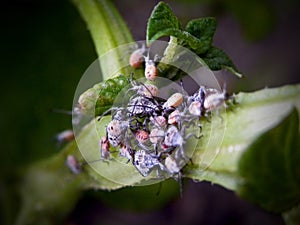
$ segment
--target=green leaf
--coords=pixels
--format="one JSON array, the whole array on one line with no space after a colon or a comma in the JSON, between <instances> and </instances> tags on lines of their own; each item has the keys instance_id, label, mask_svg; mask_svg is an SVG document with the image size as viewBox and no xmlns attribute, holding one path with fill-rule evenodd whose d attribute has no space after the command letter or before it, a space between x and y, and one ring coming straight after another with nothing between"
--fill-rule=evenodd
<instances>
[{"instance_id":1,"label":"green leaf","mask_svg":"<svg viewBox=\"0 0 300 225\"><path fill-rule=\"evenodd\" d=\"M196 19L189 21L186 27L186 31L197 38L199 40L199 44L198 45L196 50L195 48L195 53L197 54L201 54L207 52L210 47L212 43L214 34L216 29L216 19L214 18L208 17L206 18L202 18Z\"/></svg>"},{"instance_id":2,"label":"green leaf","mask_svg":"<svg viewBox=\"0 0 300 225\"><path fill-rule=\"evenodd\" d=\"M227 69L238 77L242 77L241 73L239 73L229 57L221 50L212 46L213 38L216 28L216 19L211 17L195 19L188 22L185 31L181 29L177 18L167 4L160 2L153 10L147 24L147 44L149 45L156 40L167 35L173 37L170 41L186 47L194 52L202 58L212 70L216 70ZM175 55L171 48L167 48L162 61L167 61ZM170 67L161 65L160 69L165 68L169 71ZM163 59L167 57L167 60Z\"/></svg>"},{"instance_id":3,"label":"green leaf","mask_svg":"<svg viewBox=\"0 0 300 225\"><path fill-rule=\"evenodd\" d=\"M177 18L167 4L163 2L159 2L155 7L152 12L147 25L147 33L146 35L147 45L149 45L154 41L160 37L169 35L167 34L163 33L169 30L173 30L173 32L180 29L180 24ZM157 34L160 33L159 35Z\"/></svg>"},{"instance_id":4,"label":"green leaf","mask_svg":"<svg viewBox=\"0 0 300 225\"><path fill-rule=\"evenodd\" d=\"M198 54L206 52L209 48L211 44L216 27L216 23L215 19L211 18L204 18L190 21L187 25L187 31L182 31L180 24L177 18L173 13L169 6L165 2L160 2L153 10L147 24L147 45L149 45L154 41L164 36L172 36L177 38L183 42L188 44L188 46L192 49Z\"/></svg>"},{"instance_id":5,"label":"green leaf","mask_svg":"<svg viewBox=\"0 0 300 225\"><path fill-rule=\"evenodd\" d=\"M72 0L75 5L78 9L81 15L86 22L96 48L98 56L100 56L117 47L120 45L128 43L133 41L132 36L126 24L118 12L113 5L109 0ZM117 69L122 67L118 67L120 59L122 59L123 53L116 51L110 57L110 64L115 65ZM108 78L107 76L111 74L107 71L110 71L109 64L106 62L100 62L102 72L104 80ZM126 74L126 70L120 72Z\"/></svg>"},{"instance_id":6,"label":"green leaf","mask_svg":"<svg viewBox=\"0 0 300 225\"><path fill-rule=\"evenodd\" d=\"M87 90L82 94L80 96L78 102L80 108L82 113L87 115L96 116L100 116L112 106L114 101L116 97L122 89L126 87L129 83L128 76L120 75L106 80L94 85L93 87Z\"/></svg>"},{"instance_id":7,"label":"green leaf","mask_svg":"<svg viewBox=\"0 0 300 225\"><path fill-rule=\"evenodd\" d=\"M180 40L184 43L187 43L188 47L194 51L196 53L201 53L209 48L209 46L204 46L207 44L203 42L189 33L185 31L178 30L178 29L169 28L164 30L163 30L156 33L152 38L155 40L159 39L160 37L167 36L171 36L175 37Z\"/></svg>"},{"instance_id":8,"label":"green leaf","mask_svg":"<svg viewBox=\"0 0 300 225\"><path fill-rule=\"evenodd\" d=\"M276 212L282 212L291 208L300 202L300 165L299 161L300 157L300 147L299 124L298 112L294 109L289 116L288 116L277 126L260 136L248 149L241 158L239 164L239 173L243 180L238 189L238 193L243 197L262 206L265 209Z\"/></svg>"},{"instance_id":9,"label":"green leaf","mask_svg":"<svg viewBox=\"0 0 300 225\"><path fill-rule=\"evenodd\" d=\"M231 59L229 57L224 51L214 46L212 46L205 54L199 55L205 62L208 65L210 69L215 71L217 70L226 69L233 73L234 74L239 77L240 77L244 76L239 72L237 70Z\"/></svg>"},{"instance_id":10,"label":"green leaf","mask_svg":"<svg viewBox=\"0 0 300 225\"><path fill-rule=\"evenodd\" d=\"M161 27L161 29L157 29L155 35L154 33L152 37L151 35L151 42L156 40L164 36L171 36L175 37L181 41L182 43L186 43L188 48L192 49L196 54L200 54L206 52L210 47L210 45L212 41L212 37L204 36L200 39L194 36L188 32L187 31L183 31L179 29L167 27ZM208 29L206 30L210 31L212 30ZM152 30L150 26L149 29L151 29ZM181 44L184 45L185 47L185 44ZM198 29L201 30L201 28Z\"/></svg>"}]
</instances>

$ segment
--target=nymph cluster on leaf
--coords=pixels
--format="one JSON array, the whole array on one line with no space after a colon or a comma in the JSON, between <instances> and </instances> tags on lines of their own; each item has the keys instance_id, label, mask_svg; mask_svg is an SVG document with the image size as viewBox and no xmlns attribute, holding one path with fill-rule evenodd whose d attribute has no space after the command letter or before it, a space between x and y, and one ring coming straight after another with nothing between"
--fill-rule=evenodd
<instances>
[{"instance_id":1,"label":"nymph cluster on leaf","mask_svg":"<svg viewBox=\"0 0 300 225\"><path fill-rule=\"evenodd\" d=\"M181 93L176 93L172 95L167 99L163 99L157 96L158 92L158 88L154 85L140 83L131 81L131 87L126 91L129 97L124 106L112 108L112 119L106 127L106 136L101 139L101 155L103 159L110 160L109 149L109 145L115 147L119 147L119 156L127 158L144 177L148 176L154 168L157 168L157 176L159 177L166 173L172 176L180 175L180 170L189 159L190 156L186 155L183 147L185 143L192 135L188 134L187 129L194 123L200 130L199 117L191 114L185 115L186 102L187 98ZM176 119L172 119L175 111L180 113L175 115Z\"/></svg>"},{"instance_id":2,"label":"nymph cluster on leaf","mask_svg":"<svg viewBox=\"0 0 300 225\"><path fill-rule=\"evenodd\" d=\"M182 87L180 91L175 90L166 98L160 97L160 91L157 85L159 82L154 75L150 80L145 72L146 81L141 82L132 78L129 81L130 85L122 95L118 105L111 108L110 110L112 117L106 128L106 135L100 139L100 146L101 158L108 161L115 156L110 155L112 147L119 150L119 157L124 157L128 159L142 176L147 177L154 170L156 170L156 177L159 178L170 176L176 179L181 179L181 170L190 160L193 153L193 149L189 149L186 145L191 138L201 138L201 127L200 118L209 116L212 111L217 111L222 107L226 107L226 103L229 97L225 90L221 91L203 86L193 95L188 95ZM134 58L141 61L146 58L142 56L138 57L130 57L130 61ZM132 54L141 54L146 51L142 48ZM138 63L131 63L135 69Z\"/></svg>"}]
</instances>

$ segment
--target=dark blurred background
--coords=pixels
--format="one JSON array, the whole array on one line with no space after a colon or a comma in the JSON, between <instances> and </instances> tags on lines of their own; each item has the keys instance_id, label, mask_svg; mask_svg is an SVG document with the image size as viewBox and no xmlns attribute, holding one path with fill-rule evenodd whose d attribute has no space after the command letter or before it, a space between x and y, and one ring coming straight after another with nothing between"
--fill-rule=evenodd
<instances>
[{"instance_id":1,"label":"dark blurred background","mask_svg":"<svg viewBox=\"0 0 300 225\"><path fill-rule=\"evenodd\" d=\"M14 215L18 202L13 203L8 199L15 199L13 175L17 169L39 159L49 157L59 151L53 139L56 133L71 127L71 116L53 113L52 108L71 110L74 91L79 80L84 71L97 58L91 39L84 23L71 3L66 0L13 0L1 3L0 21L1 25L1 100L0 135L1 139L0 186L1 216ZM226 1L214 0L167 1L184 26L191 19L206 16L217 16L218 26L214 41L215 45L225 50L239 69L246 75L246 79L240 80L225 72L217 73L228 85L231 91L251 91L266 87L272 87L299 82L299 48L300 32L299 28L300 4L298 0L275 1L261 0L232 0ZM84 195L65 223L70 224L200 224L210 225L241 224L246 225L259 224L284 224L280 217L266 212L240 199L233 193L221 187L203 182L195 183L187 181L182 199L176 198L160 210L154 210L137 213L133 210L121 210L102 201L103 195L88 193ZM144 40L147 20L153 8L159 2L152 0L143 1L135 0L129 1L113 0L116 6L126 21L136 40Z\"/></svg>"}]
</instances>

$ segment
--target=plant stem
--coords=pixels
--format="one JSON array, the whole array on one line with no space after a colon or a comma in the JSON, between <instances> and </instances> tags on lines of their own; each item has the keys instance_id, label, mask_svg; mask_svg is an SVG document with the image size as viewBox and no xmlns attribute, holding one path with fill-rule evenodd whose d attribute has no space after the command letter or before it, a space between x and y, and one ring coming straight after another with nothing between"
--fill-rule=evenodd
<instances>
[{"instance_id":1,"label":"plant stem","mask_svg":"<svg viewBox=\"0 0 300 225\"><path fill-rule=\"evenodd\" d=\"M85 21L90 32L96 49L97 55L100 57L106 53L122 44L126 44L130 42L133 42L133 38L126 24L119 13L113 5L109 0L72 0L75 6L76 6L82 17ZM116 52L110 56L110 62L109 64L113 65L117 68L123 68L118 66L122 58L124 53L120 52ZM110 74L107 62L101 62L100 60L100 64L103 75L103 80L106 80Z\"/></svg>"}]
</instances>

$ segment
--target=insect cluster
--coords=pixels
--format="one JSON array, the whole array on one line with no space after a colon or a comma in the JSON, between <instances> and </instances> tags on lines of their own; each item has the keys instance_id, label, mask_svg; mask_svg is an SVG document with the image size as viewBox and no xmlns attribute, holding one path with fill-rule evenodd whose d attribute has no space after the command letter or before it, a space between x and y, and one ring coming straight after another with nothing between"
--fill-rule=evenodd
<instances>
[{"instance_id":1,"label":"insect cluster","mask_svg":"<svg viewBox=\"0 0 300 225\"><path fill-rule=\"evenodd\" d=\"M150 60L149 56L144 56L146 50L143 46L132 53L129 63L134 69L145 65L145 82L141 82L132 78L129 79L130 85L122 95L120 104L111 108L111 119L106 128L106 135L102 137L99 144L102 160L109 160L113 158L111 148L118 149L119 156L128 159L142 176L146 177L156 168L156 178L162 178L169 176L180 180L182 167L189 161L194 150L185 146L191 138L201 138L201 130L200 117L206 117L213 111L218 111L222 106L226 107L226 103L229 97L225 90L221 91L211 88L201 86L195 94L189 96L183 89L180 91L175 91L166 98L160 97L158 73L154 60Z\"/></svg>"}]
</instances>

